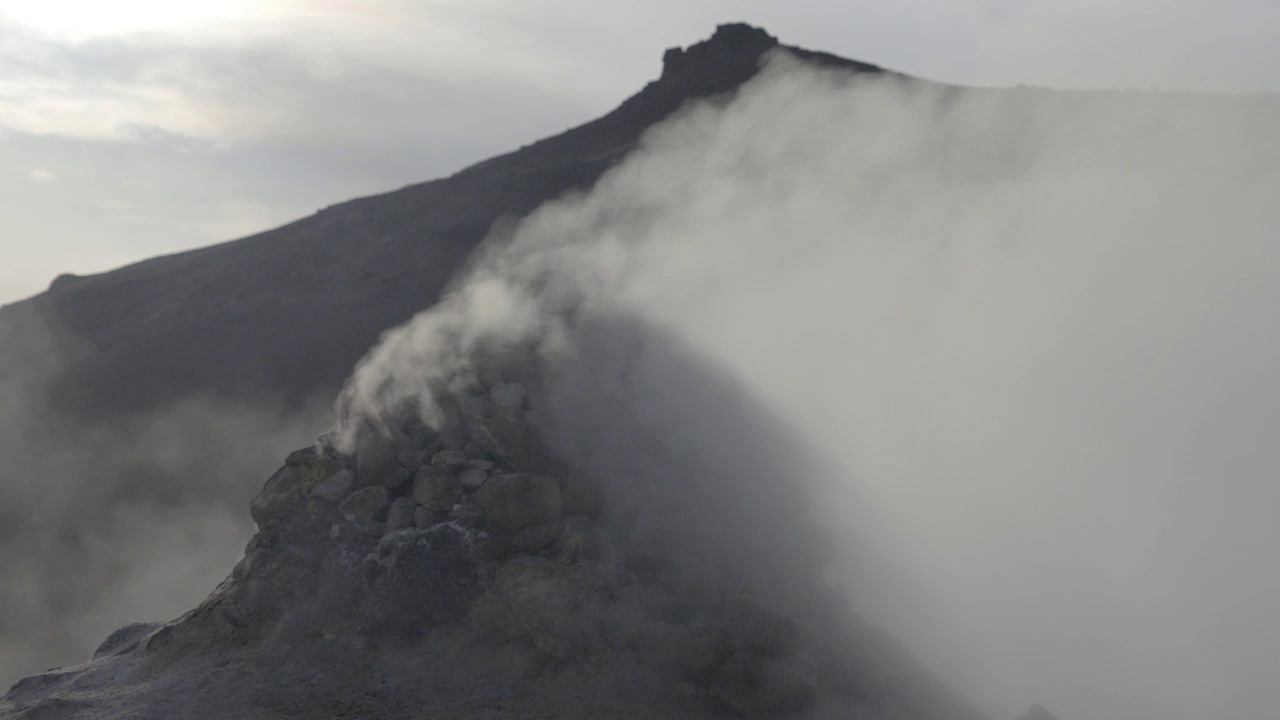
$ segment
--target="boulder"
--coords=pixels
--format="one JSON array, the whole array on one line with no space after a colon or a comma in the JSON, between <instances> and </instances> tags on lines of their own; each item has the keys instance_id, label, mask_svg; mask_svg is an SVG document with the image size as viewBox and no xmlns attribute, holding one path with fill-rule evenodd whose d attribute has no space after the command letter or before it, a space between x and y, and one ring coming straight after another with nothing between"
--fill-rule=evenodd
<instances>
[{"instance_id":1,"label":"boulder","mask_svg":"<svg viewBox=\"0 0 1280 720\"><path fill-rule=\"evenodd\" d=\"M435 453L431 459L431 465L443 465L452 470L457 470L465 467L468 460L466 454L462 450L450 449L446 449Z\"/></svg>"},{"instance_id":2,"label":"boulder","mask_svg":"<svg viewBox=\"0 0 1280 720\"><path fill-rule=\"evenodd\" d=\"M601 616L604 599L600 594L579 581L570 568L536 557L519 557L504 565L495 575L494 588L506 610L504 632L527 640L543 653L563 661L579 659L602 647L605 640L600 634L601 628L608 625Z\"/></svg>"},{"instance_id":3,"label":"boulder","mask_svg":"<svg viewBox=\"0 0 1280 720\"><path fill-rule=\"evenodd\" d=\"M355 475L350 469L344 469L330 475L319 483L312 489L311 494L331 504L337 504L341 502L355 489Z\"/></svg>"},{"instance_id":4,"label":"boulder","mask_svg":"<svg viewBox=\"0 0 1280 720\"><path fill-rule=\"evenodd\" d=\"M563 512L562 502L557 481L553 478L522 473L492 476L472 497L475 503L485 511L491 525L501 532L514 533L532 525L548 522L560 518Z\"/></svg>"},{"instance_id":5,"label":"boulder","mask_svg":"<svg viewBox=\"0 0 1280 720\"><path fill-rule=\"evenodd\" d=\"M488 478L488 473L484 470L473 467L465 467L457 476L462 488L465 493L472 493L478 490L484 485Z\"/></svg>"},{"instance_id":6,"label":"boulder","mask_svg":"<svg viewBox=\"0 0 1280 720\"><path fill-rule=\"evenodd\" d=\"M298 504L324 479L330 476L337 470L337 466L319 458L298 464L288 465L281 468L268 479L259 495L254 498L250 505L251 516L260 529L266 529L274 526L286 519Z\"/></svg>"},{"instance_id":7,"label":"boulder","mask_svg":"<svg viewBox=\"0 0 1280 720\"><path fill-rule=\"evenodd\" d=\"M355 523L375 523L379 521L389 502L389 494L386 488L379 486L370 486L356 491L340 504L339 510L346 519Z\"/></svg>"},{"instance_id":8,"label":"boulder","mask_svg":"<svg viewBox=\"0 0 1280 720\"><path fill-rule=\"evenodd\" d=\"M414 481L412 496L415 501L433 511L448 511L461 498L461 484L446 465L433 463L422 467Z\"/></svg>"},{"instance_id":9,"label":"boulder","mask_svg":"<svg viewBox=\"0 0 1280 720\"><path fill-rule=\"evenodd\" d=\"M386 524L386 532L392 532L415 527L414 517L416 504L413 498L407 496L394 499L388 509Z\"/></svg>"}]
</instances>

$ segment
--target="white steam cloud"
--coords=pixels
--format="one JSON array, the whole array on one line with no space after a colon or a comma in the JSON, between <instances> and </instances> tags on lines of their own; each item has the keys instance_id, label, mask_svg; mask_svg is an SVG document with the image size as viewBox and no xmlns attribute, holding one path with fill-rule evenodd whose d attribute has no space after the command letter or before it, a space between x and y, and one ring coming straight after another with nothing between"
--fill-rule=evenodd
<instances>
[{"instance_id":1,"label":"white steam cloud","mask_svg":"<svg viewBox=\"0 0 1280 720\"><path fill-rule=\"evenodd\" d=\"M573 353L573 325L615 312L640 318L711 359L857 480L815 481L806 489L845 521L847 551L866 516L882 514L896 531L874 530L874 542L910 577L884 589L849 580L870 618L897 633L931 668L998 716L1009 717L1038 701L1066 720L1256 718L1280 713L1280 635L1275 510L1280 504L1274 432L1280 425L1280 332L1271 317L1280 305L1280 102L1273 98L963 90L817 71L780 56L730 103L700 105L649 133L641 149L588 193L550 204L501 238L440 306L388 335L352 378L347 405L360 414L413 399L432 417L431 386L466 379L471 350L490 344L522 345L550 354ZM673 417L688 398L659 397Z\"/></svg>"}]
</instances>

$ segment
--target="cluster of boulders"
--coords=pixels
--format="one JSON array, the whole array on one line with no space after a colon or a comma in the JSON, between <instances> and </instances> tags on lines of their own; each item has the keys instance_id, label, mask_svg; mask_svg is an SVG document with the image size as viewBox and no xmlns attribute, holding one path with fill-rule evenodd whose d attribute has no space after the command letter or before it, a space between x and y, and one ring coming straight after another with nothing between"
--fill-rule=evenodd
<instances>
[{"instance_id":1,"label":"cluster of boulders","mask_svg":"<svg viewBox=\"0 0 1280 720\"><path fill-rule=\"evenodd\" d=\"M412 413L401 421L370 424L360 433L353 452L339 452L335 435L323 436L316 448L297 452L254 503L254 517L267 535L281 512L295 513L317 501L336 508L339 519L328 531L329 540L350 547L364 542L369 551L362 559L372 589L393 581L415 588L405 599L379 601L385 621L393 624L411 615L460 624L479 635L508 637L527 644L551 662L572 665L594 672L625 672L653 683L673 683L687 687L691 695L715 699L746 717L776 717L808 707L817 697L817 668L805 652L802 629L794 619L721 582L666 582L691 570L680 566L681 548L662 547L662 534L620 524L607 511L603 485L557 460L544 444L529 411L524 385L501 383L444 399L445 423L430 429ZM451 553L469 566L450 575L452 584L474 585L460 603L452 591L425 589L404 575L415 572L406 552L424 547L428 565ZM457 605L448 613L423 613L423 605ZM433 564L430 575L447 575Z\"/></svg>"}]
</instances>

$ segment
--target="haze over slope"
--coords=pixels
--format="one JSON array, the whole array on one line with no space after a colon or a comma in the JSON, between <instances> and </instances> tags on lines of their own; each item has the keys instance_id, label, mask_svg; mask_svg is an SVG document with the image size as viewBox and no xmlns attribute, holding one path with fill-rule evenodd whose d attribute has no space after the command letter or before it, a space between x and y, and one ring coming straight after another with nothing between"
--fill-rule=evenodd
<instances>
[{"instance_id":1,"label":"haze over slope","mask_svg":"<svg viewBox=\"0 0 1280 720\"><path fill-rule=\"evenodd\" d=\"M496 252L444 310L396 334L365 363L357 378L381 402L414 391L437 364L431 334L440 326L541 337L568 307L620 307L693 344L840 459L901 530L880 541L918 579L918 597L885 596L850 573L854 594L948 677L1006 716L1038 699L1064 718L1243 718L1274 714L1277 579L1270 566L1273 455L1266 442L1280 405L1268 372L1280 357L1268 314L1274 306L1280 122L1274 100L941 89L919 84L852 82L846 73L813 73L783 59L727 108L702 107L647 137L643 150L587 195L547 207L522 227L497 234L513 250ZM309 369L284 388L294 400L337 380L380 331L429 303L470 245L450 237L478 239L496 214L524 212L567 185L586 184L630 149L649 115L615 134L607 122L425 187L469 203L494 187L513 189L473 215L451 216L460 206L430 208L445 263L382 262L411 246L418 209L405 190L392 205L359 200L312 219L359 239L339 254L290 230L65 286L68 299L95 287L140 287L208 274L208 295L221 301L205 329L218 343L211 376L160 375L158 384L138 385L154 366L183 369L183 359L146 354L185 343L173 333L88 350L62 399L108 410L169 400L181 390L272 387L298 364ZM186 326L202 304L156 306L157 294L130 297L139 314ZM236 246L253 259L280 257L271 273L218 263ZM848 486L815 486L837 517L853 495ZM770 44L747 32L747 50L729 66L748 69ZM248 316L268 319L256 330L214 332ZM542 146L558 170L520 164ZM379 287L387 296L342 294L333 287ZM57 290L33 307L61 308Z\"/></svg>"}]
</instances>

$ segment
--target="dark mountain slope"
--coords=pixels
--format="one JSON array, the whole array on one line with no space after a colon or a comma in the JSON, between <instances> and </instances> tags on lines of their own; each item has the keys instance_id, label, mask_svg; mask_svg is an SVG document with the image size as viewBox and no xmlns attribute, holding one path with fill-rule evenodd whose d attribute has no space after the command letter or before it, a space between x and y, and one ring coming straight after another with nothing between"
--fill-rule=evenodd
<instances>
[{"instance_id":1,"label":"dark mountain slope","mask_svg":"<svg viewBox=\"0 0 1280 720\"><path fill-rule=\"evenodd\" d=\"M732 91L756 73L763 55L779 45L765 31L743 25L724 25L706 42L666 52L662 77L604 117L512 153L488 160L446 178L336 205L289 225L233 242L154 259L92 277L60 277L47 293L0 311L0 326L18 324L17 315L37 316L54 331L60 372L52 384L56 406L82 414L105 416L159 406L189 395L213 395L300 402L314 395L333 396L356 362L384 331L436 302L450 278L499 219L521 217L546 201L576 188L586 188L633 148L643 131L691 100ZM879 68L821 53L786 48L809 62L879 73ZM23 350L8 342L0 351L0 372L24 373Z\"/></svg>"}]
</instances>

